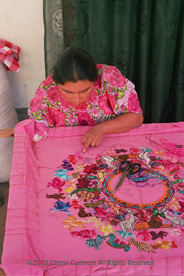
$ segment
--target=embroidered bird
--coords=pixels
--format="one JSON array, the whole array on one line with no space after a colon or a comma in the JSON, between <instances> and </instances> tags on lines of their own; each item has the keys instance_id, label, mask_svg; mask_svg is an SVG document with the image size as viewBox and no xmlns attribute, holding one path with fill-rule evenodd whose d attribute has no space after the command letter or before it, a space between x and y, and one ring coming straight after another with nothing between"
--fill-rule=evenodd
<instances>
[{"instance_id":1,"label":"embroidered bird","mask_svg":"<svg viewBox=\"0 0 184 276\"><path fill-rule=\"evenodd\" d=\"M60 211L64 211L68 213L68 217L69 215L70 217L71 213L68 209L70 208L70 204L69 202L65 203L59 200L54 204L55 209L51 209L53 208L49 209L52 211L50 212Z\"/></svg>"},{"instance_id":2,"label":"embroidered bird","mask_svg":"<svg viewBox=\"0 0 184 276\"><path fill-rule=\"evenodd\" d=\"M55 170L56 173L54 173L55 176L60 177L65 180L68 181L70 181L68 180L72 177L66 175L67 169L61 169L59 170Z\"/></svg>"},{"instance_id":3,"label":"embroidered bird","mask_svg":"<svg viewBox=\"0 0 184 276\"><path fill-rule=\"evenodd\" d=\"M120 236L124 239L126 239L126 237L135 238L135 237L131 232L125 231L116 231L115 234L117 234L122 235Z\"/></svg>"}]
</instances>

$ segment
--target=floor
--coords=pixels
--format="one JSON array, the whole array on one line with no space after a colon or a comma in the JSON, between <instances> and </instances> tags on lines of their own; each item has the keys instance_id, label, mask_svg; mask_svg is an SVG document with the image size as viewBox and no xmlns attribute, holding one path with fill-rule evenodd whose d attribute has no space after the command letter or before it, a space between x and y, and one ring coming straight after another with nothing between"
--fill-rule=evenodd
<instances>
[{"instance_id":1,"label":"floor","mask_svg":"<svg viewBox=\"0 0 184 276\"><path fill-rule=\"evenodd\" d=\"M4 203L1 207L0 205L0 262L1 264L1 259L3 247L4 236L5 228L6 217L7 209L8 196L9 188L9 183L0 183L0 202L4 201Z\"/></svg>"}]
</instances>

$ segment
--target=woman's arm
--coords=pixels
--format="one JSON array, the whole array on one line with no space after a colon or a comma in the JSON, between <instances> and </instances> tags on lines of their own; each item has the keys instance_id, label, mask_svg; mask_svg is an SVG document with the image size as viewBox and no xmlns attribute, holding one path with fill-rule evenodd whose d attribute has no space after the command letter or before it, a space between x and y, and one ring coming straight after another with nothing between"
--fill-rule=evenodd
<instances>
[{"instance_id":1,"label":"woman's arm","mask_svg":"<svg viewBox=\"0 0 184 276\"><path fill-rule=\"evenodd\" d=\"M82 140L82 144L84 145L83 152L86 152L89 147L89 146L96 147L94 146L99 146L102 141L105 134L114 134L126 132L141 125L143 122L143 117L142 113L134 113L128 112L130 113L125 113L115 118L101 123L93 127L89 130L87 131Z\"/></svg>"}]
</instances>

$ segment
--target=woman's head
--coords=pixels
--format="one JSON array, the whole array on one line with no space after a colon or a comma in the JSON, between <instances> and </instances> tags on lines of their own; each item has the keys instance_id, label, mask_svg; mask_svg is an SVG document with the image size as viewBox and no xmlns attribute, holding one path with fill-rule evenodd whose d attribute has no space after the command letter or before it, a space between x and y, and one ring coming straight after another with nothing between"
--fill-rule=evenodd
<instances>
[{"instance_id":1,"label":"woman's head","mask_svg":"<svg viewBox=\"0 0 184 276\"><path fill-rule=\"evenodd\" d=\"M53 76L53 80L58 84L62 84L62 85L66 82L74 82L74 83L78 81L87 80L93 82L97 79L97 69L93 59L86 51L80 48L74 47L69 47L62 52L54 68Z\"/></svg>"},{"instance_id":2,"label":"woman's head","mask_svg":"<svg viewBox=\"0 0 184 276\"><path fill-rule=\"evenodd\" d=\"M64 100L74 105L79 105L84 102L88 100L91 96L93 91L93 85L97 78L97 69L95 64L91 56L87 52L82 49L78 48L70 47L65 50L61 55L54 69L53 78L57 85L59 89L61 95Z\"/></svg>"}]
</instances>

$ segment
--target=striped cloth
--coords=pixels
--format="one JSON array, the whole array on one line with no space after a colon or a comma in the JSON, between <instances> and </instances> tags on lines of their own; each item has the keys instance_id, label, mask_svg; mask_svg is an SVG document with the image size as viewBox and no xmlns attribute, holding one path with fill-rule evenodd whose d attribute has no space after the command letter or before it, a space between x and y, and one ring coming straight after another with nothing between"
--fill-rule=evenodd
<instances>
[{"instance_id":1,"label":"striped cloth","mask_svg":"<svg viewBox=\"0 0 184 276\"><path fill-rule=\"evenodd\" d=\"M12 71L10 70L17 72L19 71L20 67L18 63L20 50L20 47L12 43L2 39L0 39L0 59L5 65L8 71Z\"/></svg>"}]
</instances>

